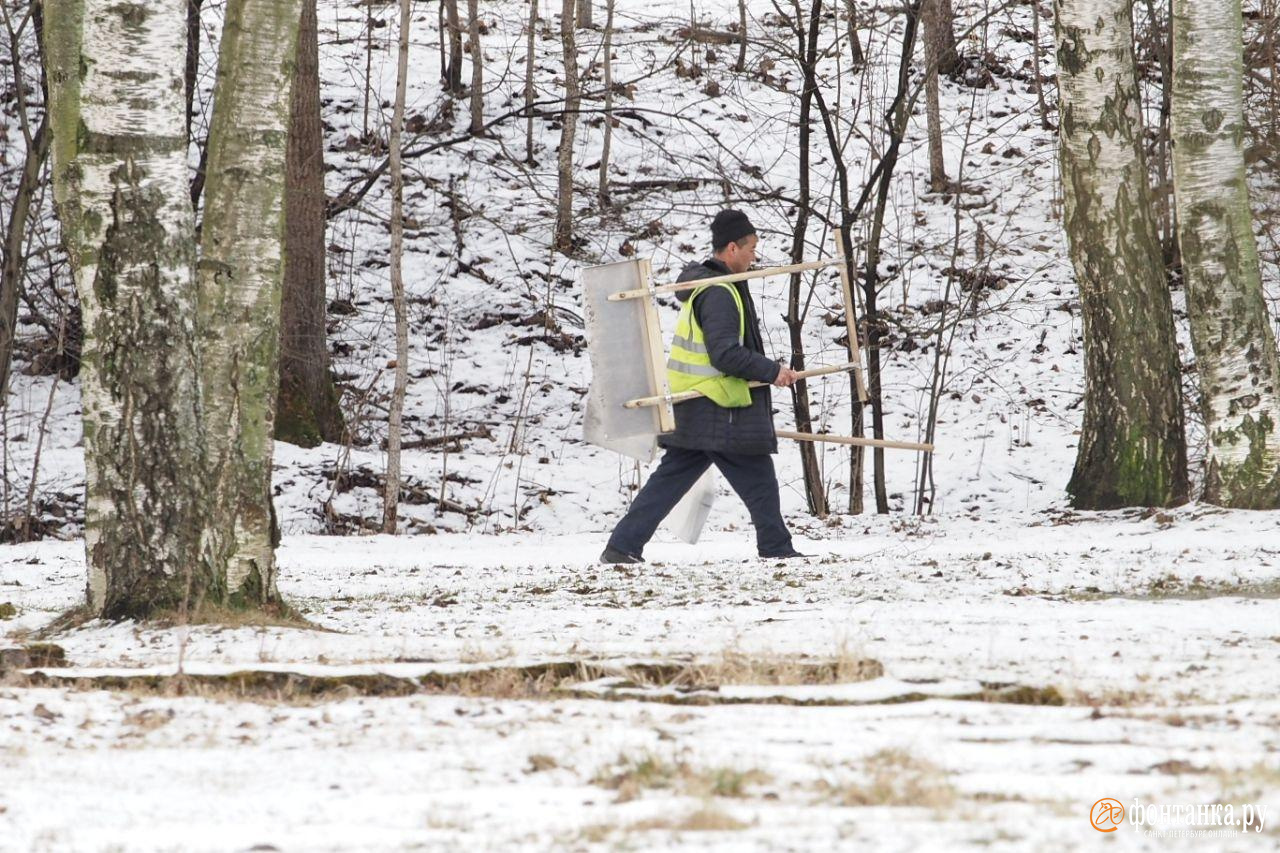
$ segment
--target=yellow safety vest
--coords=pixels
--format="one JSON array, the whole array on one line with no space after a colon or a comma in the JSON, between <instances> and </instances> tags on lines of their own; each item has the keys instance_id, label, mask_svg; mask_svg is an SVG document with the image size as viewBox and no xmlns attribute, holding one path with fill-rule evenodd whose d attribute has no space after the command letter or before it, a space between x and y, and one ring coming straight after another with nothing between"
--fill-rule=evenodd
<instances>
[{"instance_id":1,"label":"yellow safety vest","mask_svg":"<svg viewBox=\"0 0 1280 853\"><path fill-rule=\"evenodd\" d=\"M720 406L728 408L748 407L753 403L747 380L723 374L712 365L705 343L704 335L693 308L696 297L708 287L718 286L727 288L732 295L739 314L739 344L743 345L745 337L745 312L741 297L736 287L728 282L697 288L683 304L672 341L671 352L667 365L667 376L670 389L674 393L697 390Z\"/></svg>"}]
</instances>

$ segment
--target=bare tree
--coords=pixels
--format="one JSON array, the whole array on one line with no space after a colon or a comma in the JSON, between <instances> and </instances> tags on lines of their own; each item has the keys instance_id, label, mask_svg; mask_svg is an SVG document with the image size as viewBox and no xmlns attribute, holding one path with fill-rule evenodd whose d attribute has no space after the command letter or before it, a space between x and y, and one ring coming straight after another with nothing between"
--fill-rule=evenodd
<instances>
[{"instance_id":1,"label":"bare tree","mask_svg":"<svg viewBox=\"0 0 1280 853\"><path fill-rule=\"evenodd\" d=\"M534 78L536 66L535 62L537 25L539 20L538 13L538 0L530 0L530 9L526 47L526 59L524 91L524 105L526 113L526 155L525 162L530 165L534 165L534 144L533 139L534 117L533 105L534 101Z\"/></svg>"},{"instance_id":2,"label":"bare tree","mask_svg":"<svg viewBox=\"0 0 1280 853\"><path fill-rule=\"evenodd\" d=\"M941 0L924 0L921 9L925 37L926 117L930 174L930 190L936 193L945 191L948 185L943 151L939 91L939 76L944 57L949 49L954 54L954 37L950 26L944 27L941 18ZM946 38L951 35L950 47Z\"/></svg>"},{"instance_id":3,"label":"bare tree","mask_svg":"<svg viewBox=\"0 0 1280 853\"><path fill-rule=\"evenodd\" d=\"M593 18L593 4L592 0L577 0L576 19L576 27L582 29L589 29L594 27Z\"/></svg>"},{"instance_id":4,"label":"bare tree","mask_svg":"<svg viewBox=\"0 0 1280 853\"><path fill-rule=\"evenodd\" d=\"M938 65L940 73L947 75L954 75L961 69L961 63L955 33L955 15L951 0L926 0L926 4L930 2L936 2L936 29L934 34L938 47ZM927 33L926 38L931 38Z\"/></svg>"},{"instance_id":5,"label":"bare tree","mask_svg":"<svg viewBox=\"0 0 1280 853\"><path fill-rule=\"evenodd\" d=\"M1188 486L1179 363L1174 337L1172 310L1152 214L1141 131L1130 3L1125 0L1057 0L1055 15L1061 108L1061 156L1067 242L1081 293L1085 355L1085 409L1075 469L1068 487L1074 506L1089 509L1176 504L1186 501Z\"/></svg>"},{"instance_id":6,"label":"bare tree","mask_svg":"<svg viewBox=\"0 0 1280 853\"><path fill-rule=\"evenodd\" d=\"M32 25L39 42L41 5L34 4L15 28L8 6L0 6L0 17L3 17L9 50L9 62L13 75L16 111L25 149L19 181L9 205L9 217L4 229L4 240L0 248L0 403L4 400L7 391L15 339L19 292L27 266L27 234L33 200L42 180L42 172L48 156L51 138L47 111L42 103L39 123L33 133L31 107L25 93L27 85L22 47L27 25ZM41 90L47 89L43 69L41 75Z\"/></svg>"},{"instance_id":7,"label":"bare tree","mask_svg":"<svg viewBox=\"0 0 1280 853\"><path fill-rule=\"evenodd\" d=\"M469 23L468 28L468 47L471 57L470 116L471 114L470 131L473 135L484 135L483 96L483 73L484 59L480 39L480 20L478 8L478 0L468 0Z\"/></svg>"},{"instance_id":8,"label":"bare tree","mask_svg":"<svg viewBox=\"0 0 1280 853\"><path fill-rule=\"evenodd\" d=\"M574 28L574 10L576 0L562 0L561 31L565 93L564 108L561 115L561 135L558 154L558 187L557 208L553 242L554 250L569 256L573 250L573 177L572 173L573 151L580 97Z\"/></svg>"},{"instance_id":9,"label":"bare tree","mask_svg":"<svg viewBox=\"0 0 1280 853\"><path fill-rule=\"evenodd\" d=\"M895 171L910 116L910 60L914 53L919 24L920 0L905 7L906 22L904 26L896 88L893 99L885 115L888 143L854 211L859 211L874 187L875 201L867 244L863 281L863 300L867 333L868 389L873 438L885 439L880 344L883 332L879 310L881 242L892 177ZM885 473L884 448L874 447L872 479L877 513L886 514L889 509Z\"/></svg>"},{"instance_id":10,"label":"bare tree","mask_svg":"<svg viewBox=\"0 0 1280 853\"><path fill-rule=\"evenodd\" d=\"M859 68L865 64L865 59L858 31L860 18L856 4L856 0L844 0L846 23L846 33L849 44L851 61L854 68Z\"/></svg>"},{"instance_id":11,"label":"bare tree","mask_svg":"<svg viewBox=\"0 0 1280 853\"><path fill-rule=\"evenodd\" d=\"M748 42L748 36L746 0L738 0L739 29L738 34L739 53L734 67L735 71L742 72L746 70L746 58ZM848 0L850 4L854 0Z\"/></svg>"},{"instance_id":12,"label":"bare tree","mask_svg":"<svg viewBox=\"0 0 1280 853\"><path fill-rule=\"evenodd\" d=\"M791 253L792 263L801 263L804 259L806 234L810 212L810 146L811 130L810 117L817 83L815 74L818 56L818 35L822 19L822 0L813 0L807 19L798 0L792 0L792 23L797 42L797 57L804 80L799 112L799 190ZM791 349L790 367L798 371L805 370L805 351L803 339L802 274L797 272L790 275L786 320L788 326ZM798 442L809 510L816 516L825 517L828 511L825 489L814 443ZM804 434L813 432L807 381L800 379L791 388L796 429Z\"/></svg>"},{"instance_id":13,"label":"bare tree","mask_svg":"<svg viewBox=\"0 0 1280 853\"><path fill-rule=\"evenodd\" d=\"M602 149L599 170L599 188L598 192L599 204L602 210L611 205L608 174L613 122L612 49L612 31L614 16L614 0L606 0L606 19L603 42L603 67L604 113Z\"/></svg>"},{"instance_id":14,"label":"bare tree","mask_svg":"<svg viewBox=\"0 0 1280 853\"><path fill-rule=\"evenodd\" d=\"M302 0L286 162L284 271L281 310L280 379L275 438L306 447L341 439L344 422L331 370L326 328L326 298L327 290L323 123L321 114L318 51L317 0Z\"/></svg>"},{"instance_id":15,"label":"bare tree","mask_svg":"<svg viewBox=\"0 0 1280 853\"><path fill-rule=\"evenodd\" d=\"M387 468L384 485L383 517L382 532L394 534L397 530L398 502L400 486L401 440L402 416L407 383L408 342L407 329L407 315L402 274L403 244L403 179L401 151L408 67L410 24L410 0L400 0L400 22L396 85L389 145L391 161L390 169L392 202L390 227L391 237L390 275L396 330L396 352L395 383L390 404L387 446Z\"/></svg>"},{"instance_id":16,"label":"bare tree","mask_svg":"<svg viewBox=\"0 0 1280 853\"><path fill-rule=\"evenodd\" d=\"M462 82L462 59L463 53L461 23L458 7L458 0L442 0L447 26L447 38L449 46L449 57L444 82L448 91L455 95L460 95L464 90Z\"/></svg>"}]
</instances>

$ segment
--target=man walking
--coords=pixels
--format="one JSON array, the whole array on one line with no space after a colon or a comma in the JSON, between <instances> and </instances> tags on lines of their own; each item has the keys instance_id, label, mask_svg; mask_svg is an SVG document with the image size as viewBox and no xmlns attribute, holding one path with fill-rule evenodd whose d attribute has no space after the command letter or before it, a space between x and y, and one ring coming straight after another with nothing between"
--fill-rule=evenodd
<instances>
[{"instance_id":1,"label":"man walking","mask_svg":"<svg viewBox=\"0 0 1280 853\"><path fill-rule=\"evenodd\" d=\"M707 285L677 293L682 305L668 363L668 379L672 392L698 390L706 396L674 404L676 430L657 439L666 450L663 459L615 529L600 559L605 563L640 563L643 549L664 518L713 463L747 506L756 532L758 555L768 558L799 557L780 511L778 486L771 456L777 449L769 387L748 388L749 380L786 388L796 381L797 373L765 356L759 323L746 281ZM678 281L688 281L746 272L754 263L758 237L746 214L730 209L719 212L711 223L713 258L686 266Z\"/></svg>"}]
</instances>

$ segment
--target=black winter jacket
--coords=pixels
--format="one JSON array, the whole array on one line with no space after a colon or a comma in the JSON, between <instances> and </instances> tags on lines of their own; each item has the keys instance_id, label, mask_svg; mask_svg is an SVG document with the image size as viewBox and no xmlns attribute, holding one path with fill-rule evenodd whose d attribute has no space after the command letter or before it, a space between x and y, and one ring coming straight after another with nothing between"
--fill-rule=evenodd
<instances>
[{"instance_id":1,"label":"black winter jacket","mask_svg":"<svg viewBox=\"0 0 1280 853\"><path fill-rule=\"evenodd\" d=\"M704 397L674 404L676 430L658 437L660 446L755 455L771 454L778 450L773 424L770 387L752 389L752 406L737 408L725 408ZM744 343L738 344L739 320L737 306L725 287L709 286L698 295L693 308L703 332L712 365L725 374L753 381L772 383L780 371L780 364L765 356L759 323L746 281L734 282L746 311ZM729 274L730 270L720 261L713 258L702 262L689 264L678 277L680 282ZM681 302L690 299L693 289L676 293Z\"/></svg>"}]
</instances>

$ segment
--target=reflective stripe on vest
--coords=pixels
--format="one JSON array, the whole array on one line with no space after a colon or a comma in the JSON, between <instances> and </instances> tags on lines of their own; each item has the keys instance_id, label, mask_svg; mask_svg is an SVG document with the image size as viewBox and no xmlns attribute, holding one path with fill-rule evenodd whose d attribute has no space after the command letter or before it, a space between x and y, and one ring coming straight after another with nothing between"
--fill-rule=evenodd
<instances>
[{"instance_id":1,"label":"reflective stripe on vest","mask_svg":"<svg viewBox=\"0 0 1280 853\"><path fill-rule=\"evenodd\" d=\"M702 330L693 307L696 297L708 287L718 286L727 288L733 297L739 316L739 346L745 342L745 311L741 296L736 287L728 283L698 287L681 308L667 366L668 383L673 394L696 389L720 406L730 408L746 407L752 405L752 397L746 380L724 374L711 364Z\"/></svg>"}]
</instances>

